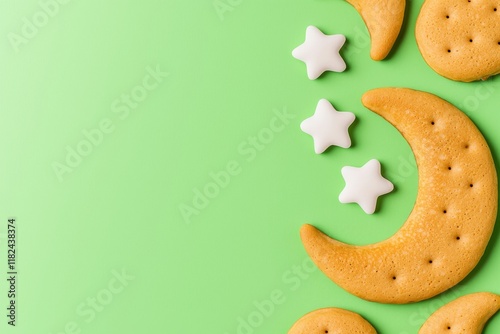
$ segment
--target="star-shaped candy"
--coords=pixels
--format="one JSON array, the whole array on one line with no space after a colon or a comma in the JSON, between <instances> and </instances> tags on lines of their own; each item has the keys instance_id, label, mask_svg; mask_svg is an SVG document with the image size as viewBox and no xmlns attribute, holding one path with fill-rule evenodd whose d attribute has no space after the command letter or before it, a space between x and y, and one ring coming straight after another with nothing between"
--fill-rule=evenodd
<instances>
[{"instance_id":1,"label":"star-shaped candy","mask_svg":"<svg viewBox=\"0 0 500 334\"><path fill-rule=\"evenodd\" d=\"M312 136L314 140L315 153L319 154L325 151L329 146L333 145L348 149L351 145L351 140L348 131L349 126L355 121L355 115L350 112L340 112L335 109L327 99L321 99L318 103L314 115L301 123L301 130Z\"/></svg>"},{"instance_id":2,"label":"star-shaped candy","mask_svg":"<svg viewBox=\"0 0 500 334\"><path fill-rule=\"evenodd\" d=\"M346 183L345 187L339 196L340 203L358 203L367 214L371 214L375 212L378 197L391 192L394 188L393 184L381 175L381 166L379 161L375 159L372 159L363 166L359 168L348 166L342 168L341 173Z\"/></svg>"},{"instance_id":3,"label":"star-shaped candy","mask_svg":"<svg viewBox=\"0 0 500 334\"><path fill-rule=\"evenodd\" d=\"M293 50L292 54L294 58L301 60L307 65L307 72L309 79L313 80L319 77L323 72L328 71L342 72L346 69L346 65L339 52L346 40L345 36L340 34L332 35L324 35L319 29L314 26L309 26L306 31L306 38L305 42Z\"/></svg>"}]
</instances>

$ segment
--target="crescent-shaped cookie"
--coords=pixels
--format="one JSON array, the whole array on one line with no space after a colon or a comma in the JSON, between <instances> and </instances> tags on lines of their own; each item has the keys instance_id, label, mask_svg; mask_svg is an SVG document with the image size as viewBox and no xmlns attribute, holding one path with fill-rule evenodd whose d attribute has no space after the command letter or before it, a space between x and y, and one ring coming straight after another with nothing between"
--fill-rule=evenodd
<instances>
[{"instance_id":1,"label":"crescent-shaped cookie","mask_svg":"<svg viewBox=\"0 0 500 334\"><path fill-rule=\"evenodd\" d=\"M307 314L298 320L289 331L288 334L371 334L376 334L376 330L372 326L372 325L358 314L353 312L338 308L323 308Z\"/></svg>"},{"instance_id":2,"label":"crescent-shaped cookie","mask_svg":"<svg viewBox=\"0 0 500 334\"><path fill-rule=\"evenodd\" d=\"M388 55L394 44L399 34L403 22L405 10L405 0L348 0L346 1L355 7L362 17L368 29L371 39L371 48L370 55L373 60L382 60Z\"/></svg>"},{"instance_id":3,"label":"crescent-shaped cookie","mask_svg":"<svg viewBox=\"0 0 500 334\"><path fill-rule=\"evenodd\" d=\"M447 334L456 333L481 334L486 323L500 308L500 296L492 293L482 292L467 295L459 298L445 305L432 314L419 330L418 334Z\"/></svg>"},{"instance_id":4,"label":"crescent-shaped cookie","mask_svg":"<svg viewBox=\"0 0 500 334\"><path fill-rule=\"evenodd\" d=\"M330 238L311 225L305 224L301 229L301 237L306 251L319 268L332 280L347 291L364 299L385 303L410 303L430 298L454 286L469 274L482 257L492 233L497 215L498 195L497 176L491 152L483 136L470 119L456 107L434 95L409 89L395 88L369 90L361 100L367 108L379 114L395 126L408 141L415 155L419 173L418 194L413 210L400 230L387 240L366 246L349 245Z\"/></svg>"}]
</instances>

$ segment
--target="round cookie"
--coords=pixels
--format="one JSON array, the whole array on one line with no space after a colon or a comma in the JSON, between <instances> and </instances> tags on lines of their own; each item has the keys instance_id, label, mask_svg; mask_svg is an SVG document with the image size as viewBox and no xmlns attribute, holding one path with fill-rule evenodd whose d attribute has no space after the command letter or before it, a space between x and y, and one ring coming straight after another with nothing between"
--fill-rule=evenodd
<instances>
[{"instance_id":1,"label":"round cookie","mask_svg":"<svg viewBox=\"0 0 500 334\"><path fill-rule=\"evenodd\" d=\"M492 233L497 213L498 194L497 177L492 155L482 135L469 118L454 106L432 94L401 88L374 89L364 94L362 101L365 106L383 117L397 128L409 143L415 155L419 174L418 193L415 205L405 223L397 233L385 241L365 246L349 245L332 239L310 225L304 225L301 229L301 238L307 253L320 269L331 279L347 291L363 299L385 303L410 303L430 298L454 286L469 274L479 261L484 252Z\"/></svg>"},{"instance_id":2,"label":"round cookie","mask_svg":"<svg viewBox=\"0 0 500 334\"><path fill-rule=\"evenodd\" d=\"M466 295L459 298L445 305L432 314L419 330L418 334L444 334L457 333L480 334L486 323L500 308L500 296L491 293L483 292Z\"/></svg>"},{"instance_id":3,"label":"round cookie","mask_svg":"<svg viewBox=\"0 0 500 334\"><path fill-rule=\"evenodd\" d=\"M417 20L415 33L418 46L423 57L429 66L442 76L454 80L468 82L487 78L500 72L500 2L496 0L426 0L422 7Z\"/></svg>"},{"instance_id":4,"label":"round cookie","mask_svg":"<svg viewBox=\"0 0 500 334\"><path fill-rule=\"evenodd\" d=\"M362 17L368 29L371 39L371 46L370 55L373 60L382 60L388 55L398 36L403 22L406 2L405 0L348 0L346 1L355 7Z\"/></svg>"},{"instance_id":5,"label":"round cookie","mask_svg":"<svg viewBox=\"0 0 500 334\"><path fill-rule=\"evenodd\" d=\"M288 334L359 334L376 334L376 330L372 327L370 323L363 318L359 314L339 308L323 308L307 314L298 320L289 331Z\"/></svg>"}]
</instances>

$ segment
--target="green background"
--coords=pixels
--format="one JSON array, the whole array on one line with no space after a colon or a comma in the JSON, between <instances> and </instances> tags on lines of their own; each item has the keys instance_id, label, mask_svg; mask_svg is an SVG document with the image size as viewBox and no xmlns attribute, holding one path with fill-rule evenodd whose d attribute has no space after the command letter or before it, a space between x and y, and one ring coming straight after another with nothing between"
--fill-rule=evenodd
<instances>
[{"instance_id":1,"label":"green background","mask_svg":"<svg viewBox=\"0 0 500 334\"><path fill-rule=\"evenodd\" d=\"M292 1L220 1L232 10L218 12L211 0L119 1L74 0L57 6L59 10L18 47L12 43L13 33L21 36L26 20L43 19L38 1L0 0L0 150L1 154L0 211L0 278L6 275L6 228L8 216L18 218L18 316L16 329L10 327L2 310L0 333L211 333L215 334L285 333L301 315L320 307L336 306L359 312L382 333L416 333L429 314L448 301L467 293L481 291L497 292L500 255L498 226L480 264L459 286L435 298L412 305L384 305L366 302L345 292L317 270L311 269L297 232L304 222L311 222L335 238L358 245L384 240L399 229L411 210L417 193L417 171L409 145L391 125L362 106L359 98L368 89L385 86L409 87L433 92L461 108L478 125L488 141L498 165L500 156L500 77L481 83L456 83L440 77L427 66L420 55L414 37L414 25L422 1L411 1L399 40L387 60L376 63L369 58L369 38L361 17L347 2L336 0ZM356 204L342 205L337 198L344 185L340 170L344 165L360 166L373 157L381 160L384 175L395 184L396 190L380 199L377 214L367 216ZM300 131L299 122L313 114L318 99L327 98L339 110L355 112L357 120L350 130L353 145L351 149L332 148L320 156L314 153L312 138ZM341 52L349 68L343 73L327 73L314 82L307 79L305 65L291 56L291 50L303 42L307 25L315 25L327 34L345 34L348 40ZM82 131L94 129L107 118L113 127L80 163L58 179L53 163L65 164L68 147L75 149L85 138ZM115 113L112 104L141 86L148 70L158 68L169 73L129 114ZM204 206L186 220L181 213L212 180L211 173L218 173L237 162L236 171ZM285 111L294 117L250 154L251 138L266 133L276 113ZM122 269L132 277L110 302L109 284ZM77 310L83 304L89 311L88 300L108 298L91 319ZM7 306L6 280L0 282L0 310ZM485 333L500 332L499 316L488 324ZM244 330L237 328L250 317L259 323ZM280 301L271 308L266 302L272 295ZM259 319L258 303L269 307Z\"/></svg>"}]
</instances>

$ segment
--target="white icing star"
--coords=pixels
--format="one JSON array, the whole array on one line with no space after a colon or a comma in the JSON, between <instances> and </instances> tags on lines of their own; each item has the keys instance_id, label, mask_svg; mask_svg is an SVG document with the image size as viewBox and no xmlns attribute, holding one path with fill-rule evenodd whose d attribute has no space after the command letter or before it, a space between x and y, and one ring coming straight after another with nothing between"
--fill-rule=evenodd
<instances>
[{"instance_id":1,"label":"white icing star","mask_svg":"<svg viewBox=\"0 0 500 334\"><path fill-rule=\"evenodd\" d=\"M348 166L343 167L341 171L343 177L346 183L345 187L339 196L340 203L358 203L367 214L371 214L375 212L378 197L391 192L394 188L393 184L381 175L381 166L379 161L375 159L372 159L363 166L359 168Z\"/></svg>"},{"instance_id":2,"label":"white icing star","mask_svg":"<svg viewBox=\"0 0 500 334\"><path fill-rule=\"evenodd\" d=\"M345 36L340 34L334 35L324 35L319 29L314 26L309 26L306 31L306 38L305 42L293 50L292 54L294 58L301 60L306 64L308 77L313 80L319 77L323 72L328 71L342 72L346 69L346 65L339 52L346 40Z\"/></svg>"},{"instance_id":3,"label":"white icing star","mask_svg":"<svg viewBox=\"0 0 500 334\"><path fill-rule=\"evenodd\" d=\"M348 131L348 129L355 119L355 115L350 112L340 112L335 109L327 99L321 99L318 103L315 112L313 116L304 120L301 124L302 131L312 136L314 140L315 153L319 154L325 151L329 146L334 145L344 148L349 148L351 145L351 140Z\"/></svg>"}]
</instances>

